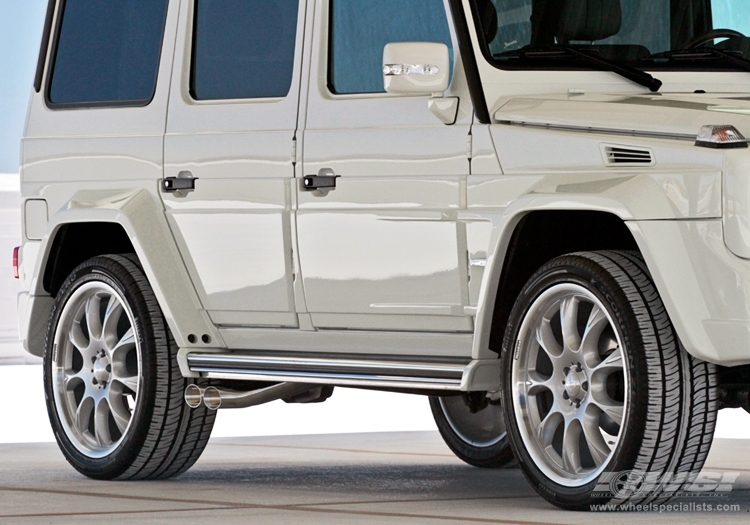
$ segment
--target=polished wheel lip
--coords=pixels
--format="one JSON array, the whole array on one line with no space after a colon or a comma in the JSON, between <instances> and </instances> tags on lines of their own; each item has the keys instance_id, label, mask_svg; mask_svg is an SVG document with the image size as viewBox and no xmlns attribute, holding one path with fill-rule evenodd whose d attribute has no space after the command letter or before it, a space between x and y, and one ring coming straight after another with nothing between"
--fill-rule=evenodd
<instances>
[{"instance_id":1,"label":"polished wheel lip","mask_svg":"<svg viewBox=\"0 0 750 525\"><path fill-rule=\"evenodd\" d=\"M51 364L51 375L55 407L59 421L67 437L79 452L92 459L101 459L113 453L120 445L131 427L142 380L142 354L139 336L132 312L121 292L103 281L93 280L84 283L74 290L64 305L55 330L53 360ZM128 353L135 351L137 358L137 374L133 375L127 371L125 360ZM130 327L120 338L116 328L124 314ZM72 367L75 352L81 355L84 365L76 372ZM84 317L96 326L93 334L87 327L86 334L80 325ZM110 416L121 434L119 438L112 439L110 428ZM85 390L79 402L72 391L80 384L84 384ZM105 297L108 301L104 317L96 310ZM130 408L125 400L125 389L133 393ZM92 417L95 430L94 436L88 429Z\"/></svg>"},{"instance_id":2,"label":"polished wheel lip","mask_svg":"<svg viewBox=\"0 0 750 525\"><path fill-rule=\"evenodd\" d=\"M537 468L552 481L565 487L581 487L597 479L611 462L619 446L624 430L629 399L629 373L622 338L606 307L595 294L580 284L568 282L553 285L538 296L526 312L511 357L511 370L513 413L525 447ZM564 324L562 311L575 306L575 313L582 300L594 304L582 338L577 330L563 327L563 347L550 339L549 320L557 313ZM552 442L553 436L561 424L565 430L572 429L571 442L579 442L582 434L596 466L595 468L571 467L576 461L575 447L563 449L563 457L549 444L541 440ZM597 364L591 354L589 332L598 345L601 341L605 321L612 329L616 349ZM592 416L597 412L606 412L617 417L620 413L618 434L606 441L601 433L598 440L593 429L599 429ZM622 370L624 399L621 404L610 398L602 386L610 374ZM553 374L544 380L536 371L536 358L538 351L552 355L560 351L558 362L551 359ZM542 421L537 396L546 388L553 395L554 403ZM557 345L552 354L543 347ZM584 392L583 382L592 381ZM564 364L567 360L571 360L571 368ZM565 384L570 378L573 384ZM568 435L564 433L563 444Z\"/></svg>"},{"instance_id":3,"label":"polished wheel lip","mask_svg":"<svg viewBox=\"0 0 750 525\"><path fill-rule=\"evenodd\" d=\"M443 397L437 398L446 421L455 434L464 442L474 447L481 448L488 448L495 445L504 439L507 435L507 430L504 424L502 407L499 405L494 405L490 404L478 413L472 415L476 416L480 414L486 417L494 415L498 417L502 427L503 431L495 437L489 440L482 440L470 435L473 429L467 428L456 420L456 416L452 405L445 402L448 400L460 399L461 396L452 396L449 398ZM469 412L469 408L464 406L466 412Z\"/></svg>"}]
</instances>

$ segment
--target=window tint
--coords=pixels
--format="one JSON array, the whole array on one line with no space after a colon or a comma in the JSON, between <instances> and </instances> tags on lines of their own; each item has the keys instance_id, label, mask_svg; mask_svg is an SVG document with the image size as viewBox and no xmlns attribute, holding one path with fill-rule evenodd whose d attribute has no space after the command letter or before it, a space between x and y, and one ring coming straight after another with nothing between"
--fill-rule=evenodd
<instances>
[{"instance_id":1,"label":"window tint","mask_svg":"<svg viewBox=\"0 0 750 525\"><path fill-rule=\"evenodd\" d=\"M617 34L601 41L600 45L623 46L638 45L652 53L669 50L671 46L671 20L670 1L664 0L621 0L622 12L621 29Z\"/></svg>"},{"instance_id":2,"label":"window tint","mask_svg":"<svg viewBox=\"0 0 750 525\"><path fill-rule=\"evenodd\" d=\"M272 97L285 97L289 92L292 81L299 6L299 0L196 0L197 7L196 12L191 91L195 99L230 99Z\"/></svg>"},{"instance_id":3,"label":"window tint","mask_svg":"<svg viewBox=\"0 0 750 525\"><path fill-rule=\"evenodd\" d=\"M620 0L621 18L616 34L593 42L574 39L567 43L575 44L598 45L602 54L619 53L628 56L668 50L670 46L670 0ZM532 47L542 47L553 43L551 39L557 40L554 29L548 26L560 25L559 13L555 13L543 2L532 0L491 0L497 12L498 30L488 33L493 35L488 44L492 55L496 56L506 52ZM538 27L532 28L533 12L537 12ZM481 8L489 4L490 0L477 0L477 5ZM555 0L551 4L560 4Z\"/></svg>"},{"instance_id":4,"label":"window tint","mask_svg":"<svg viewBox=\"0 0 750 525\"><path fill-rule=\"evenodd\" d=\"M48 95L52 104L92 104L147 103L154 95L168 0L121 0L104 2L100 0L65 0L63 8L51 81Z\"/></svg>"},{"instance_id":5,"label":"window tint","mask_svg":"<svg viewBox=\"0 0 750 525\"><path fill-rule=\"evenodd\" d=\"M359 0L331 0L332 5L331 22L330 89L337 94L358 93L377 93L384 92L382 65L384 47L389 43L414 41L445 43L452 50L449 27L443 0L370 0L366 2Z\"/></svg>"},{"instance_id":6,"label":"window tint","mask_svg":"<svg viewBox=\"0 0 750 525\"><path fill-rule=\"evenodd\" d=\"M716 28L737 30L746 36L750 36L750 6L746 0L712 0L713 27Z\"/></svg>"}]
</instances>

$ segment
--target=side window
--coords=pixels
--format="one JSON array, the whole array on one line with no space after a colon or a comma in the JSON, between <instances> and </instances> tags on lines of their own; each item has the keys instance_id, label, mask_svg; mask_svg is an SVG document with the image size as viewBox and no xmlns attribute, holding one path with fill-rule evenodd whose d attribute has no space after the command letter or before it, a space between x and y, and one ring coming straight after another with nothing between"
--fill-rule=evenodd
<instances>
[{"instance_id":1,"label":"side window","mask_svg":"<svg viewBox=\"0 0 750 525\"><path fill-rule=\"evenodd\" d=\"M719 29L731 29L736 30L742 33L746 36L750 36L750 12L748 12L749 7L747 0L711 0L712 9L713 27Z\"/></svg>"},{"instance_id":2,"label":"side window","mask_svg":"<svg viewBox=\"0 0 750 525\"><path fill-rule=\"evenodd\" d=\"M289 92L292 82L299 7L299 0L196 0L191 87L191 94L197 100L241 99L269 97L285 97Z\"/></svg>"},{"instance_id":3,"label":"side window","mask_svg":"<svg viewBox=\"0 0 750 525\"><path fill-rule=\"evenodd\" d=\"M158 68L167 10L168 0L119 0L115 2L104 2L100 0L64 0L61 7L61 18L58 29L48 96L49 102L54 105L145 105L154 97Z\"/></svg>"},{"instance_id":4,"label":"side window","mask_svg":"<svg viewBox=\"0 0 750 525\"><path fill-rule=\"evenodd\" d=\"M383 93L382 60L385 45L392 42L420 41L445 43L453 51L444 0L370 0L366 2L359 0L331 0L329 74L329 88L336 94Z\"/></svg>"}]
</instances>

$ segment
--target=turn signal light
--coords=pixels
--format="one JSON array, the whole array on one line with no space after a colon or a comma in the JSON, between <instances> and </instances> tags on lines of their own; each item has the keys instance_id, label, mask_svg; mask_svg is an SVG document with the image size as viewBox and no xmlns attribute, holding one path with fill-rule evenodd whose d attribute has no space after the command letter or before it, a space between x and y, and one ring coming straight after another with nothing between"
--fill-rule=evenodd
<instances>
[{"instance_id":1,"label":"turn signal light","mask_svg":"<svg viewBox=\"0 0 750 525\"><path fill-rule=\"evenodd\" d=\"M383 74L386 76L409 76L420 75L433 76L439 74L440 70L437 66L428 64L386 64L383 68Z\"/></svg>"},{"instance_id":2,"label":"turn signal light","mask_svg":"<svg viewBox=\"0 0 750 525\"><path fill-rule=\"evenodd\" d=\"M734 126L728 125L710 125L702 127L699 133L695 144L696 146L720 149L723 148L748 148L748 141Z\"/></svg>"},{"instance_id":3,"label":"turn signal light","mask_svg":"<svg viewBox=\"0 0 750 525\"><path fill-rule=\"evenodd\" d=\"M13 251L13 256L12 263L14 275L15 278L18 279L20 278L19 265L19 257L20 247L15 247Z\"/></svg>"}]
</instances>

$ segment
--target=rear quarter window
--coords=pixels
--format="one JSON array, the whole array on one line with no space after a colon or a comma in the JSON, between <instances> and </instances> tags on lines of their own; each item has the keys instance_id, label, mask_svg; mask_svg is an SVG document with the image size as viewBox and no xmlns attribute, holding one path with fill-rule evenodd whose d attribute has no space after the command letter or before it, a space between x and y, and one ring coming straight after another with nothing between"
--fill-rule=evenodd
<instances>
[{"instance_id":1,"label":"rear quarter window","mask_svg":"<svg viewBox=\"0 0 750 525\"><path fill-rule=\"evenodd\" d=\"M197 100L246 99L276 97L285 97L289 93L293 77L296 39L298 23L299 0L196 0L191 83L191 95Z\"/></svg>"},{"instance_id":2,"label":"rear quarter window","mask_svg":"<svg viewBox=\"0 0 750 525\"><path fill-rule=\"evenodd\" d=\"M154 96L168 4L168 0L121 0L113 1L91 0L62 0L47 98L50 105L65 106L90 105L94 106L147 105Z\"/></svg>"}]
</instances>

